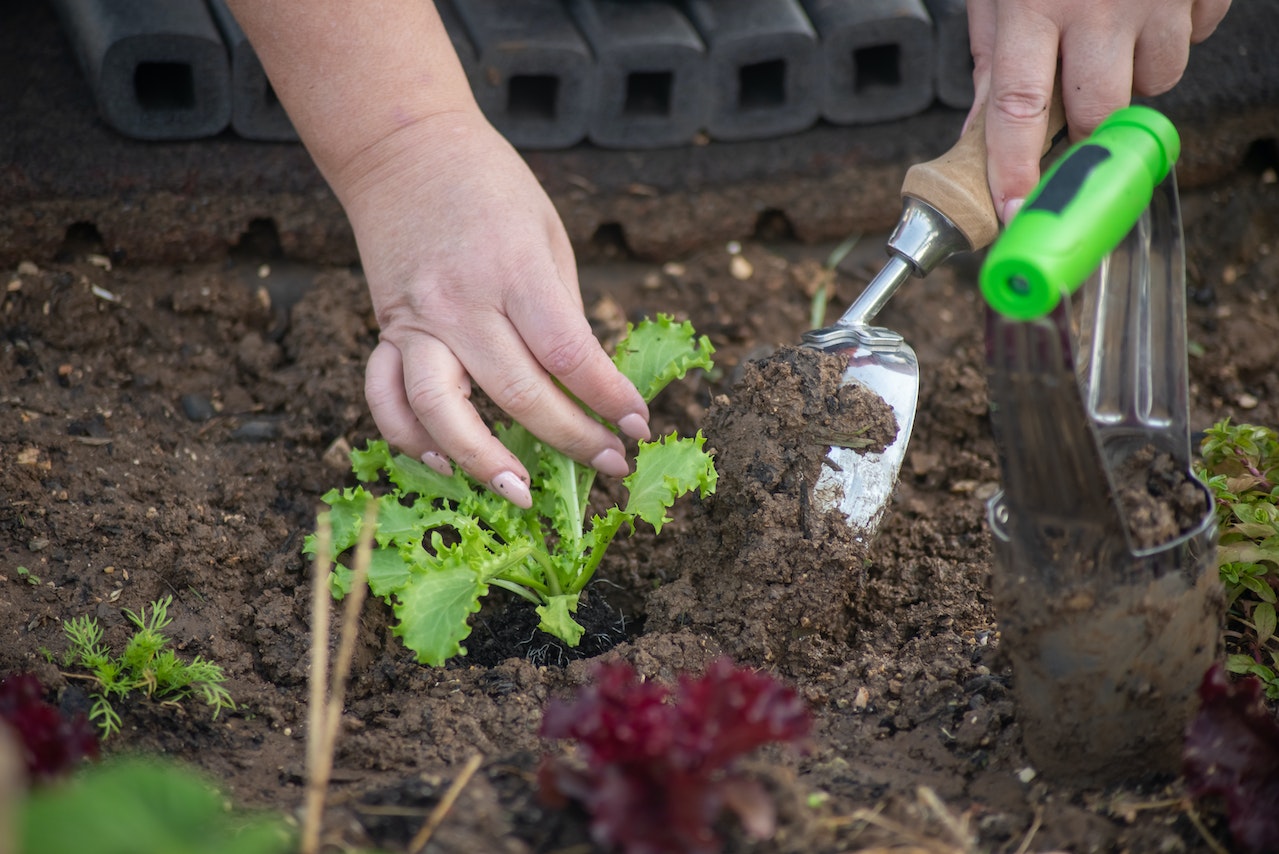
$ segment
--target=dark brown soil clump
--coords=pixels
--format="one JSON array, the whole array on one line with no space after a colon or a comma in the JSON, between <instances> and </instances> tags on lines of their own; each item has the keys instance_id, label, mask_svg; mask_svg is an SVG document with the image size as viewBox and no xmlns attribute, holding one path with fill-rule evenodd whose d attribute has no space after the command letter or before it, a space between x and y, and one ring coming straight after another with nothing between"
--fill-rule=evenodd
<instances>
[{"instance_id":1,"label":"dark brown soil clump","mask_svg":"<svg viewBox=\"0 0 1279 854\"><path fill-rule=\"evenodd\" d=\"M731 391L714 399L703 428L715 452L719 481L716 495L706 503L706 515L698 519L683 562L690 568L679 581L654 596L653 627L689 624L709 630L724 647L740 660L779 663L790 669L814 668L828 662L833 646L847 641L851 609L865 580L867 545L863 532L852 530L842 513L818 505L810 494L833 441L856 441L868 451L880 451L896 437L896 421L888 404L862 386L841 381L847 360L808 347L784 347L765 359L746 363Z\"/></svg>"}]
</instances>

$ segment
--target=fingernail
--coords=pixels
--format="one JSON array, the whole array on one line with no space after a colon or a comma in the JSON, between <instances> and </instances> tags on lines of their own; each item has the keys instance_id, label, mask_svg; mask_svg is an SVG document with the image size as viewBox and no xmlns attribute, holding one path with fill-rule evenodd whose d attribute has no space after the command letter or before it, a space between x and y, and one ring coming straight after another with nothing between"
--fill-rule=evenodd
<instances>
[{"instance_id":1,"label":"fingernail","mask_svg":"<svg viewBox=\"0 0 1279 854\"><path fill-rule=\"evenodd\" d=\"M532 504L531 494L527 485L517 476L513 472L507 471L501 473L493 478L490 483L492 490L516 505L524 509L529 509Z\"/></svg>"},{"instance_id":2,"label":"fingernail","mask_svg":"<svg viewBox=\"0 0 1279 854\"><path fill-rule=\"evenodd\" d=\"M600 472L613 477L625 477L631 472L624 457L617 451L613 449L608 449L599 453L592 459L590 466Z\"/></svg>"},{"instance_id":3,"label":"fingernail","mask_svg":"<svg viewBox=\"0 0 1279 854\"><path fill-rule=\"evenodd\" d=\"M1007 201L1004 206L1002 219L1006 226L1020 209L1024 203L1024 199L1020 198L1015 198Z\"/></svg>"},{"instance_id":4,"label":"fingernail","mask_svg":"<svg viewBox=\"0 0 1279 854\"><path fill-rule=\"evenodd\" d=\"M436 472L446 477L451 477L453 474L453 468L447 459L440 454L434 451L428 451L421 455L421 461Z\"/></svg>"},{"instance_id":5,"label":"fingernail","mask_svg":"<svg viewBox=\"0 0 1279 854\"><path fill-rule=\"evenodd\" d=\"M617 425L625 435L633 439L648 441L651 437L651 432L646 418L638 413L631 413L617 420Z\"/></svg>"}]
</instances>

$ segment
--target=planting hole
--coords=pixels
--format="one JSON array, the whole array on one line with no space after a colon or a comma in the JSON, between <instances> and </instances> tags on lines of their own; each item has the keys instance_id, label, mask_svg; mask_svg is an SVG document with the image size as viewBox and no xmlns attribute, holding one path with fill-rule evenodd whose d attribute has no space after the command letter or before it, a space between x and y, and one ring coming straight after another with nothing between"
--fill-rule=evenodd
<instances>
[{"instance_id":1,"label":"planting hole","mask_svg":"<svg viewBox=\"0 0 1279 854\"><path fill-rule=\"evenodd\" d=\"M284 254L276 224L272 218L254 218L241 234L229 253L233 259L240 261L272 260L282 258Z\"/></svg>"},{"instance_id":2,"label":"planting hole","mask_svg":"<svg viewBox=\"0 0 1279 854\"><path fill-rule=\"evenodd\" d=\"M90 254L102 254L104 250L104 240L96 225L90 222L81 221L71 224L66 230L63 241L57 252L57 257L66 260Z\"/></svg>"},{"instance_id":3,"label":"planting hole","mask_svg":"<svg viewBox=\"0 0 1279 854\"><path fill-rule=\"evenodd\" d=\"M1253 175L1264 175L1268 172L1273 174L1279 167L1279 140L1272 138L1255 139L1248 147L1244 155L1242 164L1244 169Z\"/></svg>"},{"instance_id":4,"label":"planting hole","mask_svg":"<svg viewBox=\"0 0 1279 854\"><path fill-rule=\"evenodd\" d=\"M552 75L516 75L511 77L508 85L507 114L516 118L552 121L556 118L559 78Z\"/></svg>"},{"instance_id":5,"label":"planting hole","mask_svg":"<svg viewBox=\"0 0 1279 854\"><path fill-rule=\"evenodd\" d=\"M136 66L134 76L134 92L138 104L144 111L164 111L187 110L194 108L196 102L193 70L190 64L171 62L141 62Z\"/></svg>"},{"instance_id":6,"label":"planting hole","mask_svg":"<svg viewBox=\"0 0 1279 854\"><path fill-rule=\"evenodd\" d=\"M853 51L853 65L854 75L853 86L855 95L863 95L897 87L901 85L900 46L896 44L888 44L861 48Z\"/></svg>"},{"instance_id":7,"label":"planting hole","mask_svg":"<svg viewBox=\"0 0 1279 854\"><path fill-rule=\"evenodd\" d=\"M738 107L743 110L776 108L784 104L786 97L786 61L778 59L745 65L739 68L739 82Z\"/></svg>"},{"instance_id":8,"label":"planting hole","mask_svg":"<svg viewBox=\"0 0 1279 854\"><path fill-rule=\"evenodd\" d=\"M783 211L769 208L761 212L756 219L753 235L753 239L764 241L788 241L796 238L793 226Z\"/></svg>"},{"instance_id":9,"label":"planting hole","mask_svg":"<svg viewBox=\"0 0 1279 854\"><path fill-rule=\"evenodd\" d=\"M638 116L665 117L670 115L671 107L671 94L673 83L673 74L669 72L636 72L628 75L626 83L626 96L623 111L624 116Z\"/></svg>"},{"instance_id":10,"label":"planting hole","mask_svg":"<svg viewBox=\"0 0 1279 854\"><path fill-rule=\"evenodd\" d=\"M620 223L614 222L600 224L591 238L588 249L590 256L594 259L618 260L632 257L632 253L627 243L624 229Z\"/></svg>"}]
</instances>

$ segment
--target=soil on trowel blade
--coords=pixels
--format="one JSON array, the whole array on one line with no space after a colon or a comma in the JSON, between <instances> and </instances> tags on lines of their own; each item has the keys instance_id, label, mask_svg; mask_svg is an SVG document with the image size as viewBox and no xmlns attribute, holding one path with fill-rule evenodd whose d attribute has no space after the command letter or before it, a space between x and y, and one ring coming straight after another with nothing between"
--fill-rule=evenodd
<instances>
[{"instance_id":1,"label":"soil on trowel blade","mask_svg":"<svg viewBox=\"0 0 1279 854\"><path fill-rule=\"evenodd\" d=\"M804 347L784 347L766 359L746 363L730 394L717 396L707 414L704 430L715 452L719 480L716 495L710 500L685 553L683 577L657 594L650 610L650 629L695 623L713 633L729 652L741 660L770 662L798 672L827 664L833 647L847 640L850 610L863 583L867 544L863 532L851 529L842 513L816 505L810 492L832 443L864 447L867 452L879 452L896 437L896 422L891 408L876 394L862 386L841 381L847 359Z\"/></svg>"}]
</instances>

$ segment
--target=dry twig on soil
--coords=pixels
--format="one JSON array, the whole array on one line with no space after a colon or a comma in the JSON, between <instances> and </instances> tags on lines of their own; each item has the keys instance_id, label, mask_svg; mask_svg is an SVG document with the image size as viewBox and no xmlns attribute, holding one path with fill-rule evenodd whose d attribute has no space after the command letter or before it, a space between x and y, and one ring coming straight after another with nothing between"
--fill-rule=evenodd
<instances>
[{"instance_id":1,"label":"dry twig on soil","mask_svg":"<svg viewBox=\"0 0 1279 854\"><path fill-rule=\"evenodd\" d=\"M408 848L408 854L419 854L426 846L456 801L462 790L481 765L483 758L482 754L476 753L470 757L414 838Z\"/></svg>"},{"instance_id":2,"label":"dry twig on soil","mask_svg":"<svg viewBox=\"0 0 1279 854\"><path fill-rule=\"evenodd\" d=\"M328 637L330 616L328 576L331 568L328 556L331 533L327 520L322 520L317 536L319 546L313 566L312 628L312 646L308 720L306 800L300 854L317 854L326 792L332 771L334 752L346 685L358 630L358 619L365 597L367 572L371 561L373 533L376 529L376 502L369 502L355 554L355 563L350 590L344 603L342 626L331 681L329 677Z\"/></svg>"}]
</instances>

